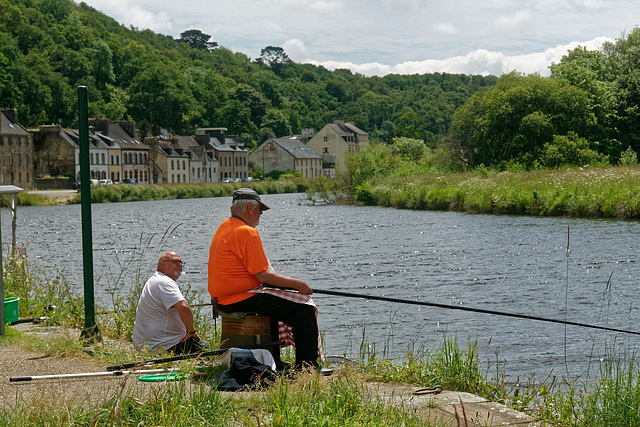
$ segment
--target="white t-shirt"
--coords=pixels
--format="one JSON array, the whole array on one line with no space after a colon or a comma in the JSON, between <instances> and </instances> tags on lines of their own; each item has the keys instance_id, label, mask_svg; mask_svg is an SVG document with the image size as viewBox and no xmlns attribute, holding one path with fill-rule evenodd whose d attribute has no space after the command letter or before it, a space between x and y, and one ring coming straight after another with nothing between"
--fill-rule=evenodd
<instances>
[{"instance_id":1,"label":"white t-shirt","mask_svg":"<svg viewBox=\"0 0 640 427\"><path fill-rule=\"evenodd\" d=\"M171 306L185 299L174 280L162 273L156 271L144 286L138 303L132 337L136 348L139 349L143 346L153 349L157 347L166 350L178 344L185 336L187 331L179 316L177 309Z\"/></svg>"}]
</instances>

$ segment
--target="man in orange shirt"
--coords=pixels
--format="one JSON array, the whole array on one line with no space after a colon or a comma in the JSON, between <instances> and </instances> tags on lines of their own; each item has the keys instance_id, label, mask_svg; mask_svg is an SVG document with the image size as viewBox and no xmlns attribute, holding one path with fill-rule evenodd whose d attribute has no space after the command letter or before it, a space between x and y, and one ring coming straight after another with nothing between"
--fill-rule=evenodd
<instances>
[{"instance_id":1,"label":"man in orange shirt","mask_svg":"<svg viewBox=\"0 0 640 427\"><path fill-rule=\"evenodd\" d=\"M269 209L254 190L242 187L234 192L231 210L231 216L220 225L213 238L210 248L208 267L208 288L212 298L216 298L220 310L226 312L253 312L269 316L272 322L271 333L274 340L278 340L277 321L282 321L292 328L296 349L296 367L300 369L303 365L318 366L318 328L314 306L293 302L270 294L246 292L265 284L295 290L301 294L310 295L314 292L305 281L281 275L275 272L267 260L259 234L255 228L259 223L262 212ZM280 357L274 353L277 362Z\"/></svg>"}]
</instances>

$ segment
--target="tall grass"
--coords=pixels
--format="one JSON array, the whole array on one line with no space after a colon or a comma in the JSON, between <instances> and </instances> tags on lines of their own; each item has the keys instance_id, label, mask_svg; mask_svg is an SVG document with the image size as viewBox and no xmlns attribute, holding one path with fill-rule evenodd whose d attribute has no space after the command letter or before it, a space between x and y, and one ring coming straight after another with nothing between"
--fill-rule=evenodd
<instances>
[{"instance_id":1,"label":"tall grass","mask_svg":"<svg viewBox=\"0 0 640 427\"><path fill-rule=\"evenodd\" d=\"M427 425L403 408L387 406L364 385L368 382L404 383L420 387L442 386L446 389L468 392L506 403L513 408L558 425L587 426L640 426L640 370L635 352L609 351L596 373L578 379L552 375L539 379L530 377L508 383L504 380L506 374L499 371L489 379L478 364L477 342L470 342L462 348L455 337L444 335L440 348L411 350L401 360L391 361L375 353L375 345L363 343L354 363L339 366L330 382L312 373L300 376L294 381L282 378L263 392L237 399L211 388L207 379L164 385L149 393L134 385L113 391L104 398L61 403L48 399L20 402L10 410L0 404L0 425L159 425L192 426L253 425L276 426L308 425L317 426L344 425ZM21 297L21 316L41 316L45 303L59 305L50 323L81 327L82 301L61 277L52 279L29 263L23 249L15 256L6 258L4 282L7 295ZM35 338L19 339L9 325L6 338L0 339L0 345L20 343L46 353L61 356L72 356L82 353L80 333L42 340L34 347ZM120 362L159 357L104 345L101 349L112 354L104 355L96 351L94 356ZM208 308L195 307L197 321L214 347L219 344L219 333L212 325ZM115 327L101 317L98 324L103 334L128 338L128 326ZM182 365L185 370L210 371L210 361ZM119 311L122 324L132 325L135 310ZM135 305L134 298L121 303Z\"/></svg>"},{"instance_id":2,"label":"tall grass","mask_svg":"<svg viewBox=\"0 0 640 427\"><path fill-rule=\"evenodd\" d=\"M133 201L166 200L173 199L204 198L231 196L236 189L243 187L252 188L260 194L273 194L305 192L309 185L309 179L295 178L286 180L249 182L245 183L217 183L195 184L167 184L145 185L118 185L96 186L91 188L91 195L92 203L126 202ZM73 201L79 204L80 196Z\"/></svg>"},{"instance_id":3,"label":"tall grass","mask_svg":"<svg viewBox=\"0 0 640 427\"><path fill-rule=\"evenodd\" d=\"M552 170L521 172L493 172L482 169L474 172L443 174L430 174L400 178L390 177L372 179L355 189L355 200L362 203L408 209L443 210L461 211L471 213L590 217L640 219L640 194L637 190L640 186L640 165L601 168L583 168L567 170Z\"/></svg>"}]
</instances>

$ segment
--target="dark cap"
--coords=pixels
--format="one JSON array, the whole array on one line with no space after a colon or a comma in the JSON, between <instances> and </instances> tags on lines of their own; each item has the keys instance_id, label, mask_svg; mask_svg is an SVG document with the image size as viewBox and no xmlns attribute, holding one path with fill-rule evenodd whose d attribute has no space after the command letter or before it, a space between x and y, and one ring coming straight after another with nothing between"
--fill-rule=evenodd
<instances>
[{"instance_id":1,"label":"dark cap","mask_svg":"<svg viewBox=\"0 0 640 427\"><path fill-rule=\"evenodd\" d=\"M245 199L258 201L263 212L264 211L270 209L267 205L262 202L259 195L253 189L247 188L240 188L233 193L233 201Z\"/></svg>"}]
</instances>

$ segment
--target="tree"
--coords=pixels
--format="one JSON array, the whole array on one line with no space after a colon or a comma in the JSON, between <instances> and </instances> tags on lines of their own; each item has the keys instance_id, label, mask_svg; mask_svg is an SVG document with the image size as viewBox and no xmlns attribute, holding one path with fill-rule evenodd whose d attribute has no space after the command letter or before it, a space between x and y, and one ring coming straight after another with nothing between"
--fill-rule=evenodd
<instances>
[{"instance_id":1,"label":"tree","mask_svg":"<svg viewBox=\"0 0 640 427\"><path fill-rule=\"evenodd\" d=\"M218 42L208 40L212 37L210 35L203 33L199 30L195 29L191 29L183 32L179 35L181 36L177 41L185 43L191 47L197 49L201 49L210 51L214 49L218 46Z\"/></svg>"},{"instance_id":2,"label":"tree","mask_svg":"<svg viewBox=\"0 0 640 427\"><path fill-rule=\"evenodd\" d=\"M502 76L495 87L490 90L479 90L462 106L454 114L450 134L455 152L462 154L469 165L474 166L481 164L496 165L514 160L527 166L532 166L545 143L551 143L554 135L566 135L570 130L579 135L589 135L594 121L587 94L582 90L561 79L544 78L536 75L525 76L514 72Z\"/></svg>"},{"instance_id":3,"label":"tree","mask_svg":"<svg viewBox=\"0 0 640 427\"><path fill-rule=\"evenodd\" d=\"M289 58L282 47L268 46L261 50L260 60L266 65L277 75L281 73L283 66L291 62L290 58Z\"/></svg>"},{"instance_id":4,"label":"tree","mask_svg":"<svg viewBox=\"0 0 640 427\"><path fill-rule=\"evenodd\" d=\"M424 156L426 149L424 142L420 139L415 139L403 137L395 137L393 139L391 148L393 153L398 155L405 160L417 162L419 160Z\"/></svg>"},{"instance_id":5,"label":"tree","mask_svg":"<svg viewBox=\"0 0 640 427\"><path fill-rule=\"evenodd\" d=\"M617 115L616 85L610 78L610 74L607 70L606 56L600 51L589 51L585 48L578 47L562 57L560 63L550 65L551 77L558 79L563 79L585 91L589 99L592 111L595 117L595 124L592 129L592 133L588 136L590 140L599 141L599 151L617 158L622 147L618 140L617 129L618 113Z\"/></svg>"}]
</instances>

